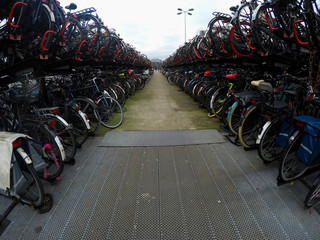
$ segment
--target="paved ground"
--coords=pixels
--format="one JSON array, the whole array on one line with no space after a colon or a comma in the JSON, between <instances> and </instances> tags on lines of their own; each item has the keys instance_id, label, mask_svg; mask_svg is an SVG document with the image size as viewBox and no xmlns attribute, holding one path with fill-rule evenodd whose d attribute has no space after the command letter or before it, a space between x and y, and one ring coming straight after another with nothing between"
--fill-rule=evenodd
<instances>
[{"instance_id":1,"label":"paved ground","mask_svg":"<svg viewBox=\"0 0 320 240\"><path fill-rule=\"evenodd\" d=\"M194 101L191 97L177 87L169 84L164 76L159 72L155 72L151 80L144 89L136 92L133 97L127 100L125 106L127 110L124 114L124 120L121 126L114 131L141 130L180 130L203 129L208 129L217 128L218 124L217 119L209 118L207 111L198 107L198 103ZM102 127L99 133L102 134L107 130Z\"/></svg>"},{"instance_id":2,"label":"paved ground","mask_svg":"<svg viewBox=\"0 0 320 240\"><path fill-rule=\"evenodd\" d=\"M93 137L86 142L76 156L76 165L65 167L62 180L54 185L45 184L46 190L54 196L54 205L50 212L41 215L29 207L18 204L8 217L11 222L5 232L0 236L0 240L37 239L41 240L56 239L78 240L83 239L144 239L215 239L224 240L234 239L255 240L259 239L278 240L293 240L311 239L318 240L320 235L320 215L313 209L307 210L302 207L307 190L299 181L279 187L276 184L277 164L264 166L254 152L245 152L240 148L228 143L210 144L167 147L98 147L103 137ZM0 197L1 207L7 200Z\"/></svg>"}]
</instances>

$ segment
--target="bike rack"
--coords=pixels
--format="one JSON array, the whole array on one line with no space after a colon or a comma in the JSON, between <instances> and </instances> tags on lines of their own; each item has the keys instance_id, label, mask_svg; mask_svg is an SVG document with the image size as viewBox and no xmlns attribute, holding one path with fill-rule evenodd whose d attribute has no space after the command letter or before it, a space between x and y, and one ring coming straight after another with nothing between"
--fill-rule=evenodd
<instances>
[{"instance_id":1,"label":"bike rack","mask_svg":"<svg viewBox=\"0 0 320 240\"><path fill-rule=\"evenodd\" d=\"M78 16L79 16L91 13L96 12L96 9L93 7L89 7L91 8L88 8L81 10L78 11L73 13L74 14Z\"/></svg>"}]
</instances>

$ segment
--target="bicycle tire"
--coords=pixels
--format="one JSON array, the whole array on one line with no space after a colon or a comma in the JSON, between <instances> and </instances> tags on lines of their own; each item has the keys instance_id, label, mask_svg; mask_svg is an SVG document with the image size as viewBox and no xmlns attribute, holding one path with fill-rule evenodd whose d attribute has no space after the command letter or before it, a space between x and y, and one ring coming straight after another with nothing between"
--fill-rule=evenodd
<instances>
[{"instance_id":1,"label":"bicycle tire","mask_svg":"<svg viewBox=\"0 0 320 240\"><path fill-rule=\"evenodd\" d=\"M228 113L231 107L235 101L232 95L228 95L230 96L227 96L223 102L222 108L219 114L218 114L220 117L220 119L224 125L224 126L228 126L227 117L228 119Z\"/></svg>"},{"instance_id":2,"label":"bicycle tire","mask_svg":"<svg viewBox=\"0 0 320 240\"><path fill-rule=\"evenodd\" d=\"M271 122L271 123L264 132L262 136L261 137L260 143L258 146L258 153L260 158L265 162L270 162L278 160L282 155L283 153L283 147L277 145L276 142L278 136L281 130L283 123L283 122L280 118Z\"/></svg>"},{"instance_id":3,"label":"bicycle tire","mask_svg":"<svg viewBox=\"0 0 320 240\"><path fill-rule=\"evenodd\" d=\"M239 126L240 121L241 117L242 108L238 101L237 101L235 102L234 102L230 110L228 118L228 125L231 132L236 135L238 134Z\"/></svg>"},{"instance_id":4,"label":"bicycle tire","mask_svg":"<svg viewBox=\"0 0 320 240\"><path fill-rule=\"evenodd\" d=\"M123 111L121 106L115 99L108 97L102 96L97 100L97 104L101 118L101 124L105 127L113 129L116 128L122 124L123 118Z\"/></svg>"},{"instance_id":5,"label":"bicycle tire","mask_svg":"<svg viewBox=\"0 0 320 240\"><path fill-rule=\"evenodd\" d=\"M97 132L100 127L101 123L101 120L99 112L97 106L94 102L93 100L85 98L86 97L78 97L72 100L75 102L79 104L81 108L80 108L82 112L84 112L88 117L90 124L90 129L88 129L88 131L89 135L93 135Z\"/></svg>"},{"instance_id":6,"label":"bicycle tire","mask_svg":"<svg viewBox=\"0 0 320 240\"><path fill-rule=\"evenodd\" d=\"M119 102L122 107L123 107L126 101L125 92L122 87L118 85L114 85L113 87L116 92L118 97L117 101Z\"/></svg>"},{"instance_id":7,"label":"bicycle tire","mask_svg":"<svg viewBox=\"0 0 320 240\"><path fill-rule=\"evenodd\" d=\"M142 90L145 86L145 80L144 80L139 77L137 79L138 83L138 87L137 85L136 90Z\"/></svg>"},{"instance_id":8,"label":"bicycle tire","mask_svg":"<svg viewBox=\"0 0 320 240\"><path fill-rule=\"evenodd\" d=\"M175 84L174 79L174 77L173 76L169 76L168 75L167 80L170 85L174 85Z\"/></svg>"},{"instance_id":9,"label":"bicycle tire","mask_svg":"<svg viewBox=\"0 0 320 240\"><path fill-rule=\"evenodd\" d=\"M223 102L226 96L228 89L227 87L222 87L218 89L217 89L213 95L212 96L210 104L212 112L214 115L220 118L219 115L220 111L221 111L223 106Z\"/></svg>"},{"instance_id":10,"label":"bicycle tire","mask_svg":"<svg viewBox=\"0 0 320 240\"><path fill-rule=\"evenodd\" d=\"M87 139L88 137L88 130L86 124L81 116L78 112L78 111L73 108L69 106L67 107L65 107L64 118L67 122L72 124L72 127L76 142L77 146L77 147L81 147Z\"/></svg>"},{"instance_id":11,"label":"bicycle tire","mask_svg":"<svg viewBox=\"0 0 320 240\"><path fill-rule=\"evenodd\" d=\"M49 30L55 31L54 26L55 18L53 13L50 9L46 4L42 4L40 13L41 13L40 20L41 18L41 24L39 24L30 31L30 29L24 30L29 32L31 34L22 34L22 40L17 43L14 47L15 55L19 60L19 61L38 57L38 54L47 54L47 52L40 49L50 49L51 44L54 38L54 34L48 34L48 35L43 42L43 37L45 33ZM32 16L27 16L30 17Z\"/></svg>"},{"instance_id":12,"label":"bicycle tire","mask_svg":"<svg viewBox=\"0 0 320 240\"><path fill-rule=\"evenodd\" d=\"M66 162L67 162L73 159L76 153L76 142L72 127L67 125L59 118L57 116L51 115L50 117L54 119L55 120L55 124L52 128L52 129L60 140L65 152L66 156Z\"/></svg>"},{"instance_id":13,"label":"bicycle tire","mask_svg":"<svg viewBox=\"0 0 320 240\"><path fill-rule=\"evenodd\" d=\"M298 178L304 174L307 171L308 167L300 161L296 155L296 151L297 151L303 138L303 133L296 131L290 138L289 142L286 147L284 151L284 157L283 157L279 166L279 170L281 178L286 182L291 181Z\"/></svg>"},{"instance_id":14,"label":"bicycle tire","mask_svg":"<svg viewBox=\"0 0 320 240\"><path fill-rule=\"evenodd\" d=\"M308 193L305 199L304 204L307 209L308 209L313 206L319 202L320 202L320 184L317 185L312 187Z\"/></svg>"},{"instance_id":15,"label":"bicycle tire","mask_svg":"<svg viewBox=\"0 0 320 240\"><path fill-rule=\"evenodd\" d=\"M40 142L42 147L46 145L46 144L50 144L51 147L56 158L56 159L58 166L56 164L55 160L52 156L48 155L48 158L44 158L44 160L48 165L48 167L46 167L47 177L48 180L55 179L60 176L63 171L64 167L64 160L61 151L57 142L55 133L47 127L36 122L30 121L23 121L23 123L24 133L30 136L36 140ZM42 177L44 177L45 172L41 172L38 174Z\"/></svg>"},{"instance_id":16,"label":"bicycle tire","mask_svg":"<svg viewBox=\"0 0 320 240\"><path fill-rule=\"evenodd\" d=\"M244 148L252 148L256 146L256 140L259 133L260 126L261 124L261 120L258 120L261 118L260 113L260 109L256 106L258 105L254 105L248 108L248 109L241 118L238 132L238 136L241 144Z\"/></svg>"},{"instance_id":17,"label":"bicycle tire","mask_svg":"<svg viewBox=\"0 0 320 240\"><path fill-rule=\"evenodd\" d=\"M90 43L89 49L91 49L89 51L93 57L96 57L97 56L100 49L100 33L101 25L99 21L95 16L89 14L86 14L77 18L80 19L80 23L82 27L82 28L85 32L86 37Z\"/></svg>"},{"instance_id":18,"label":"bicycle tire","mask_svg":"<svg viewBox=\"0 0 320 240\"><path fill-rule=\"evenodd\" d=\"M43 185L37 174L37 173L32 164L28 164L24 161L24 157L19 153L18 154L18 149L13 151L13 153L16 158L21 171L26 181L25 185L26 186L17 191L17 193L20 199L23 203L26 203L35 207L35 208L40 207L42 206L44 199L44 190Z\"/></svg>"},{"instance_id":19,"label":"bicycle tire","mask_svg":"<svg viewBox=\"0 0 320 240\"><path fill-rule=\"evenodd\" d=\"M277 55L282 54L287 51L288 47L286 41L281 37L273 30L271 28L277 29L280 28L274 20L275 19L273 7L269 5L264 6L260 7L253 22L253 33L255 37L256 43L263 51L270 53L277 54Z\"/></svg>"}]
</instances>

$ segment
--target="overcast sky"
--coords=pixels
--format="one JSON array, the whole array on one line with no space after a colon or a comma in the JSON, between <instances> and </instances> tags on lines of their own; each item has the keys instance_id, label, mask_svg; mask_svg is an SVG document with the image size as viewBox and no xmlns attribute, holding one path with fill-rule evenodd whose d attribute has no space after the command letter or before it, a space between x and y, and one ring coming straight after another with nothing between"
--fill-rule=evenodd
<instances>
[{"instance_id":1,"label":"overcast sky","mask_svg":"<svg viewBox=\"0 0 320 240\"><path fill-rule=\"evenodd\" d=\"M94 7L105 25L116 30L126 43L133 45L137 50L146 55L150 59L158 58L163 60L170 56L176 49L184 43L184 18L183 14L177 16L178 8L185 10L193 8L192 16L187 15L186 19L187 31L187 40L193 38L200 29L205 29L212 18L212 13L216 11L230 14L229 7L240 4L240 0L147 0L115 0L111 1L103 0L77 0L73 1L67 0L60 0L63 7L72 2L76 3L79 10L90 7Z\"/></svg>"}]
</instances>

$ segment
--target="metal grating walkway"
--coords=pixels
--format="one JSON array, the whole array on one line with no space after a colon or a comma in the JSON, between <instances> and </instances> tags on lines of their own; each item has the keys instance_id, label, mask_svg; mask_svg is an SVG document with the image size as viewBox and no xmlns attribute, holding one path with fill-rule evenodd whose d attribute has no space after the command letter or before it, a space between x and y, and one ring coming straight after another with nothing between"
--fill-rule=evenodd
<instances>
[{"instance_id":1,"label":"metal grating walkway","mask_svg":"<svg viewBox=\"0 0 320 240\"><path fill-rule=\"evenodd\" d=\"M49 213L39 215L32 208L18 204L9 216L10 225L0 237L0 239L95 239L266 239L320 239L320 216L313 208L309 211L303 208L303 201L307 192L307 188L298 181L291 185L284 185L280 187L276 186L277 164L264 166L254 152L245 152L240 148L229 143L162 147L98 147L103 138L96 137L89 140L77 154L77 161L75 166L66 166L62 181L52 186L46 185L46 190L54 195L54 206ZM0 197L0 213L6 200Z\"/></svg>"},{"instance_id":2,"label":"metal grating walkway","mask_svg":"<svg viewBox=\"0 0 320 240\"><path fill-rule=\"evenodd\" d=\"M100 144L100 146L111 147L124 147L155 146L168 146L189 145L193 145L209 143L221 143L226 142L222 135L218 133L217 129L209 129L207 130L175 130L147 131L111 131L106 133L103 139Z\"/></svg>"}]
</instances>

